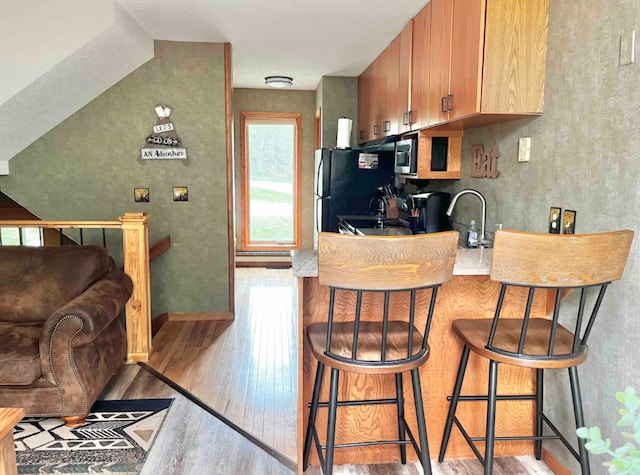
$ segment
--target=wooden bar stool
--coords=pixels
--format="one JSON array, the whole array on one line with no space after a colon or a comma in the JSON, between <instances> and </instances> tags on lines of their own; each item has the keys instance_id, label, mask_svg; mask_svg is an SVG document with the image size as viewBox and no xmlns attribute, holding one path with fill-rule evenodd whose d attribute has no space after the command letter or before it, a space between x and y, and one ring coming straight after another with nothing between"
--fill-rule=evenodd
<instances>
[{"instance_id":1,"label":"wooden bar stool","mask_svg":"<svg viewBox=\"0 0 640 475\"><path fill-rule=\"evenodd\" d=\"M312 440L316 447L323 473L328 475L332 473L334 448L395 444L399 445L401 462L406 464L406 445L412 444L427 475L431 473L427 434L418 368L429 359L428 336L438 289L441 284L450 280L454 264L459 233L450 231L441 233L390 237L344 235L332 233L320 233L318 244L319 283L330 288L328 322L310 325L305 335L307 343L318 362L305 440L303 459L304 471L308 468ZM397 408L399 438L392 440L356 442L336 444L337 407L369 405L367 404L395 404ZM396 398L338 401L339 376L342 371L370 375L395 375ZM411 373L417 420L418 439L411 432L404 416L403 375L406 371ZM327 435L325 445L321 444L316 427L316 417L319 407L328 409ZM329 402L319 402L325 365L331 368ZM415 325L417 300L426 302L425 326L419 330ZM355 308L337 303L342 292L355 293ZM406 311L402 319L398 318L398 307Z\"/></svg>"},{"instance_id":2,"label":"wooden bar stool","mask_svg":"<svg viewBox=\"0 0 640 475\"><path fill-rule=\"evenodd\" d=\"M633 236L633 231L620 231L597 234L573 235L538 234L512 231L497 231L495 239L491 272L491 279L502 283L494 319L460 319L453 322L453 329L464 345L462 356L452 396L438 461L443 462L453 423L457 426L484 467L485 475L492 474L494 442L502 440L534 440L535 457L540 460L543 440L559 439L580 463L583 475L589 474L589 462L584 440L579 439L577 452L543 412L543 378L545 369L568 368L576 426L585 426L577 368L588 356L587 342L606 290L610 283L622 277ZM496 402L501 400L534 400L536 405L535 436L497 437L495 433ZM499 363L536 369L536 395L496 395ZM460 396L470 352L489 360L488 395L474 396ZM457 402L487 400L486 433L484 437L470 437L456 416ZM530 317L535 289L555 289L554 307L551 319ZM514 287L528 288L528 296L520 318L501 318L502 305ZM485 453L483 458L476 446L477 441L485 441ZM576 299L566 299L561 313L561 303L569 292L577 292ZM543 428L545 424L553 434L543 435ZM560 316L571 330L559 323Z\"/></svg>"}]
</instances>

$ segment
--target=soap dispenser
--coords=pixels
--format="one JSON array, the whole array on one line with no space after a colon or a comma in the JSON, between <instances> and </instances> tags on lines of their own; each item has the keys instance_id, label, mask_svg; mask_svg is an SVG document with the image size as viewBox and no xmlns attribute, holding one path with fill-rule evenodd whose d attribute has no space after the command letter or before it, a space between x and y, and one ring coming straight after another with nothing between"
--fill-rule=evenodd
<instances>
[{"instance_id":1,"label":"soap dispenser","mask_svg":"<svg viewBox=\"0 0 640 475\"><path fill-rule=\"evenodd\" d=\"M471 220L469 228L467 232L466 239L466 244L468 248L478 248L478 232L476 226L475 220Z\"/></svg>"}]
</instances>

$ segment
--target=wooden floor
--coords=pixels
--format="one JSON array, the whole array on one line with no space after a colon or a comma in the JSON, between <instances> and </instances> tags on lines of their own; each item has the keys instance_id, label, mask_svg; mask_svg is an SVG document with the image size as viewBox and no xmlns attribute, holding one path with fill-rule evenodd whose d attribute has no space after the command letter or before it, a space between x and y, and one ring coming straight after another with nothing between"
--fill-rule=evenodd
<instances>
[{"instance_id":1,"label":"wooden floor","mask_svg":"<svg viewBox=\"0 0 640 475\"><path fill-rule=\"evenodd\" d=\"M168 322L154 339L154 352L150 365L201 399L245 430L260 438L293 460L296 454L296 373L294 297L295 281L290 270L243 268L236 270L237 284L236 320L232 322ZM140 367L130 365L114 378L101 397L105 399L121 399L155 397L176 397L175 401L143 469L142 475L241 474L246 475L293 474L290 469ZM412 475L424 473L417 464L385 464L369 466L341 466L333 470L336 475ZM496 459L495 475L552 474L547 466L531 457ZM434 475L478 475L483 473L480 463L475 460L432 462ZM318 467L311 467L306 473L310 475L320 474Z\"/></svg>"},{"instance_id":2,"label":"wooden floor","mask_svg":"<svg viewBox=\"0 0 640 475\"><path fill-rule=\"evenodd\" d=\"M236 316L234 322L167 322L153 339L154 350L149 365L203 401L237 425L294 461L296 457L296 420L297 388L295 305L295 280L290 269L241 268L236 271Z\"/></svg>"},{"instance_id":3,"label":"wooden floor","mask_svg":"<svg viewBox=\"0 0 640 475\"><path fill-rule=\"evenodd\" d=\"M161 429L144 465L140 475L230 475L241 474L290 475L294 473L271 456L207 412L137 365L126 365L120 373L114 377L99 398L106 399L175 398Z\"/></svg>"}]
</instances>

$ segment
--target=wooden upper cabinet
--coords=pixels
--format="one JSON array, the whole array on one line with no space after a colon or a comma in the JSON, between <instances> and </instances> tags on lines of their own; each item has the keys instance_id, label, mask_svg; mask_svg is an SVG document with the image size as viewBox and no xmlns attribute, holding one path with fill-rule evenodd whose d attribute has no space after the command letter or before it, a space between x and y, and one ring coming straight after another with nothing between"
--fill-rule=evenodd
<instances>
[{"instance_id":1,"label":"wooden upper cabinet","mask_svg":"<svg viewBox=\"0 0 640 475\"><path fill-rule=\"evenodd\" d=\"M370 139L370 132L369 128L370 118L370 107L373 98L371 92L371 66L359 76L358 83L358 118L357 122L358 128L357 137L358 143L363 143Z\"/></svg>"},{"instance_id":2,"label":"wooden upper cabinet","mask_svg":"<svg viewBox=\"0 0 640 475\"><path fill-rule=\"evenodd\" d=\"M449 92L445 102L448 116L441 115L440 122L459 122L461 126L476 126L542 113L544 92L547 35L548 31L548 0L443 0L452 4L452 17Z\"/></svg>"},{"instance_id":3,"label":"wooden upper cabinet","mask_svg":"<svg viewBox=\"0 0 640 475\"><path fill-rule=\"evenodd\" d=\"M454 129L486 125L507 120L542 114L543 108L549 0L431 0L405 28L402 32L359 78L359 108L358 126L360 143L394 134L431 127Z\"/></svg>"},{"instance_id":4,"label":"wooden upper cabinet","mask_svg":"<svg viewBox=\"0 0 640 475\"><path fill-rule=\"evenodd\" d=\"M430 30L431 26L431 10L432 6L430 2L423 8L413 20L412 49L411 84L411 102L410 106L411 116L411 129L419 129L428 126L429 90L429 66L431 46Z\"/></svg>"},{"instance_id":5,"label":"wooden upper cabinet","mask_svg":"<svg viewBox=\"0 0 640 475\"><path fill-rule=\"evenodd\" d=\"M486 0L454 0L451 36L451 54L449 94L446 103L449 120L481 111L480 105L482 82L484 20Z\"/></svg>"},{"instance_id":6,"label":"wooden upper cabinet","mask_svg":"<svg viewBox=\"0 0 640 475\"><path fill-rule=\"evenodd\" d=\"M543 113L547 45L549 0L490 0L486 8L485 47L481 111L488 113Z\"/></svg>"},{"instance_id":7,"label":"wooden upper cabinet","mask_svg":"<svg viewBox=\"0 0 640 475\"><path fill-rule=\"evenodd\" d=\"M398 134L399 128L399 121L401 113L399 100L400 88L400 36L397 36L388 47L383 54L384 58L382 65L382 70L383 74L381 80L385 82L386 88L381 99L384 100L385 107L381 115L382 121L382 136L386 136Z\"/></svg>"},{"instance_id":8,"label":"wooden upper cabinet","mask_svg":"<svg viewBox=\"0 0 640 475\"><path fill-rule=\"evenodd\" d=\"M407 23L399 36L399 82L397 98L398 108L398 129L397 133L403 133L410 130L412 117L410 116L412 91L411 87L412 75L412 65L413 45L412 41L413 35L413 19Z\"/></svg>"},{"instance_id":9,"label":"wooden upper cabinet","mask_svg":"<svg viewBox=\"0 0 640 475\"><path fill-rule=\"evenodd\" d=\"M452 59L451 54L451 43L453 19L453 0L432 0L430 35L429 76L429 103L426 124L431 125L447 121L449 117L448 109L452 99L450 95L450 67Z\"/></svg>"},{"instance_id":10,"label":"wooden upper cabinet","mask_svg":"<svg viewBox=\"0 0 640 475\"><path fill-rule=\"evenodd\" d=\"M411 40L412 22L409 22L403 30L360 76L358 84L359 89L358 100L358 142L362 143L401 133L409 129L409 122L411 54L412 47ZM363 103L368 100L368 104Z\"/></svg>"}]
</instances>

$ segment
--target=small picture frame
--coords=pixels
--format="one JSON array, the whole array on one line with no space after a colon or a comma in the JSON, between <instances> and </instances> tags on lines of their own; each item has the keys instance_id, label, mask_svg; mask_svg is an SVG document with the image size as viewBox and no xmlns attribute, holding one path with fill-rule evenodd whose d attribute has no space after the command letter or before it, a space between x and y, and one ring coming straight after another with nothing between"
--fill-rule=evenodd
<instances>
[{"instance_id":1,"label":"small picture frame","mask_svg":"<svg viewBox=\"0 0 640 475\"><path fill-rule=\"evenodd\" d=\"M188 193L188 187L184 187L180 186L182 187L173 187L173 201L187 201L189 200Z\"/></svg>"},{"instance_id":2,"label":"small picture frame","mask_svg":"<svg viewBox=\"0 0 640 475\"><path fill-rule=\"evenodd\" d=\"M149 188L134 188L134 201L138 203L146 203L150 201L150 199Z\"/></svg>"},{"instance_id":3,"label":"small picture frame","mask_svg":"<svg viewBox=\"0 0 640 475\"><path fill-rule=\"evenodd\" d=\"M563 217L563 234L575 234L575 227L576 211L572 210L565 210Z\"/></svg>"}]
</instances>

